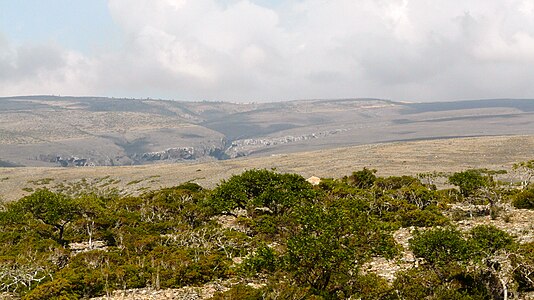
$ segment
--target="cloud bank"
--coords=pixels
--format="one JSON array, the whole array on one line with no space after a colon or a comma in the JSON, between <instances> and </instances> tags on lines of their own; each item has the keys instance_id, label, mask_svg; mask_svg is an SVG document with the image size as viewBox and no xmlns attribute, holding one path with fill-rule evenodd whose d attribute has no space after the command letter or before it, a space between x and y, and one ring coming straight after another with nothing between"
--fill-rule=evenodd
<instances>
[{"instance_id":1,"label":"cloud bank","mask_svg":"<svg viewBox=\"0 0 534 300\"><path fill-rule=\"evenodd\" d=\"M15 45L0 34L0 95L38 94L98 95L164 98L182 100L271 101L290 99L356 97L371 97L417 101L505 97L534 98L534 0L501 1L487 0L460 1L456 0L333 0L311 0L289 1L266 7L249 0L236 1L194 0L109 0L109 11L122 34L119 47L84 53L55 44L31 44Z\"/></svg>"}]
</instances>

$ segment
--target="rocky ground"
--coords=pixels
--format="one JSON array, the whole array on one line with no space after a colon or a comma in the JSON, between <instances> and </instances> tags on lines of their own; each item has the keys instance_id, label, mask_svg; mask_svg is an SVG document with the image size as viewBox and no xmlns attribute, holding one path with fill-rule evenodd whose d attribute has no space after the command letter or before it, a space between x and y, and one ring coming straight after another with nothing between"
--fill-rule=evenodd
<instances>
[{"instance_id":1,"label":"rocky ground","mask_svg":"<svg viewBox=\"0 0 534 300\"><path fill-rule=\"evenodd\" d=\"M508 205L504 205L497 218L493 219L489 216L481 216L469 218L453 222L453 225L463 232L467 232L474 227L481 225L492 225L508 233L516 238L519 243L534 242L534 210L518 209ZM394 260L389 260L382 258L375 258L364 267L367 272L374 272L391 282L395 279L395 273L417 266L418 262L411 251L409 251L409 241L415 228L401 228L394 233L394 237L397 243L402 246L403 251L400 257ZM449 213L455 209L462 209L466 210L470 207L459 205L455 205L450 207Z\"/></svg>"},{"instance_id":2,"label":"rocky ground","mask_svg":"<svg viewBox=\"0 0 534 300\"><path fill-rule=\"evenodd\" d=\"M115 291L110 295L96 298L91 298L91 300L170 300L181 299L186 300L209 299L217 292L225 292L233 283L220 281L206 284L198 287L185 287L178 289L166 289L162 290L146 289L135 289Z\"/></svg>"},{"instance_id":3,"label":"rocky ground","mask_svg":"<svg viewBox=\"0 0 534 300\"><path fill-rule=\"evenodd\" d=\"M493 219L489 216L481 216L453 222L461 231L468 231L472 228L479 225L492 225L516 237L521 243L534 241L534 210L516 209L510 206L504 206L498 217ZM178 289L157 290L145 289L134 289L130 290L116 291L109 295L97 298L92 298L92 300L123 300L127 299L142 300L185 300L208 299L212 297L214 293L228 290L233 285L241 282L229 281L218 281L210 283L197 287L186 287ZM411 251L408 250L409 246L409 241L415 228L401 228L394 233L394 237L397 243L402 246L403 250L401 256L393 260L389 260L382 258L377 258L372 260L364 266L364 272L374 272L391 282L395 279L395 273L417 266L418 262ZM224 216L218 220L224 227L231 228L238 230L243 230L236 222L235 217L229 216ZM524 296L522 299L527 300L534 299L534 292ZM249 282L252 287L261 287L261 284ZM457 206L450 208L457 209ZM463 209L468 209L464 205Z\"/></svg>"}]
</instances>

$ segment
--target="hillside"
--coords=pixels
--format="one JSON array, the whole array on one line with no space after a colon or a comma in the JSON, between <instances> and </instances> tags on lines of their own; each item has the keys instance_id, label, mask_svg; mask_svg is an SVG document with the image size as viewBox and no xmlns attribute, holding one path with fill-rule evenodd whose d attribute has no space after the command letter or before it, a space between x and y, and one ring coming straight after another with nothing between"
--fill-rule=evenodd
<instances>
[{"instance_id":1,"label":"hillside","mask_svg":"<svg viewBox=\"0 0 534 300\"><path fill-rule=\"evenodd\" d=\"M158 163L215 161L245 156L262 156L395 141L457 137L534 134L534 100L518 100L508 99L423 103L406 103L375 99L308 100L267 103L254 103L194 102L84 97L26 96L0 98L0 167L25 166L116 166Z\"/></svg>"},{"instance_id":2,"label":"hillside","mask_svg":"<svg viewBox=\"0 0 534 300\"><path fill-rule=\"evenodd\" d=\"M397 168L398 176L380 176L374 169L354 167L346 177L340 174L312 183L299 174L260 169L238 172L209 189L190 181L168 188L155 188L138 195L127 195L108 187L117 180L106 176L96 180L80 180L73 186L58 186L37 190L25 197L3 204L0 213L0 295L3 299L41 300L46 299L127 299L150 300L189 299L239 299L248 300L271 299L363 299L531 299L534 295L534 160L518 162L509 173L485 169L474 160L467 163L474 168L447 173L429 173L411 176ZM495 152L503 148L500 143L524 146L518 137L492 139ZM54 178L44 178L30 182L42 188L50 184ZM448 144L461 152L468 149L456 140ZM397 144L396 151L417 147L413 144ZM486 156L486 166L503 163ZM388 146L373 150L388 152Z\"/></svg>"},{"instance_id":3,"label":"hillside","mask_svg":"<svg viewBox=\"0 0 534 300\"><path fill-rule=\"evenodd\" d=\"M279 171L297 173L307 178L311 176L327 177L348 175L354 170L365 167L378 169L381 176L405 174L414 175L425 172L452 172L470 168L505 169L509 170L514 163L534 158L534 136L503 136L496 137L458 138L375 144L305 152L273 155L260 157L244 157L232 160L201 162L186 162L175 164L157 164L138 166L71 168L36 168L32 167L20 168L0 168L0 197L6 200L15 200L33 190L44 187L52 188L73 187L79 188L92 184L103 187L117 189L126 193L137 194L146 190L177 185L184 182L191 181L209 188L214 187L220 180L253 168L274 168Z\"/></svg>"}]
</instances>

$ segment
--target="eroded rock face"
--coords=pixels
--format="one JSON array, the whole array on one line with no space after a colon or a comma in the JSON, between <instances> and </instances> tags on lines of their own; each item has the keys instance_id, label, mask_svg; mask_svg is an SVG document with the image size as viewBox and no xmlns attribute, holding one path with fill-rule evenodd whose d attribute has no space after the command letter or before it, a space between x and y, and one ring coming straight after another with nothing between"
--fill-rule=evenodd
<instances>
[{"instance_id":1,"label":"eroded rock face","mask_svg":"<svg viewBox=\"0 0 534 300\"><path fill-rule=\"evenodd\" d=\"M228 158L223 147L214 146L186 147L177 147L169 148L159 151L133 153L127 154L123 153L112 158L104 159L100 159L97 157L84 157L83 155L49 154L41 154L34 158L34 160L56 164L62 167L76 167L99 166L114 166L138 164L144 164L156 162L165 162L188 161L198 160L208 158L220 160Z\"/></svg>"},{"instance_id":2,"label":"eroded rock face","mask_svg":"<svg viewBox=\"0 0 534 300\"><path fill-rule=\"evenodd\" d=\"M236 140L231 143L225 151L226 155L230 158L235 158L248 155L254 151L258 151L264 148L288 144L306 141L323 138L349 131L348 129L336 129L327 131L315 132L307 134L295 136L291 135L279 137L265 138L253 138Z\"/></svg>"},{"instance_id":3,"label":"eroded rock face","mask_svg":"<svg viewBox=\"0 0 534 300\"><path fill-rule=\"evenodd\" d=\"M63 167L74 167L91 166L95 166L96 164L88 158L79 157L75 156L67 156L47 154L41 154L35 159L41 161L55 163Z\"/></svg>"},{"instance_id":4,"label":"eroded rock face","mask_svg":"<svg viewBox=\"0 0 534 300\"><path fill-rule=\"evenodd\" d=\"M200 157L198 156L204 153L198 153L194 147L178 147L176 148L170 148L165 150L152 152L142 153L137 153L131 156L132 159L136 161L149 161L172 160L192 160Z\"/></svg>"}]
</instances>

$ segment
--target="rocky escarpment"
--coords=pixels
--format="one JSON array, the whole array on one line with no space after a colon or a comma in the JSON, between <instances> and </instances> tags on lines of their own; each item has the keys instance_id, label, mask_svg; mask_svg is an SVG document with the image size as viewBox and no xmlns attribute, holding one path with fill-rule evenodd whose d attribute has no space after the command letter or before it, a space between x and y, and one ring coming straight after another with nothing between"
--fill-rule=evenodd
<instances>
[{"instance_id":1,"label":"rocky escarpment","mask_svg":"<svg viewBox=\"0 0 534 300\"><path fill-rule=\"evenodd\" d=\"M103 158L98 156L81 154L77 155L53 154L41 154L34 158L34 160L56 164L62 167L80 167L103 166L132 165L159 162L168 162L191 161L209 158L220 159L224 159L228 158L223 147L213 146L200 146L196 147L173 147L158 151L140 152L118 155L114 157Z\"/></svg>"},{"instance_id":2,"label":"rocky escarpment","mask_svg":"<svg viewBox=\"0 0 534 300\"><path fill-rule=\"evenodd\" d=\"M334 130L323 131L300 135L290 135L279 137L250 139L243 139L232 141L225 151L226 155L230 158L234 158L238 157L247 156L253 152L272 146L288 144L306 141L323 138L348 131L350 129L332 129Z\"/></svg>"},{"instance_id":3,"label":"rocky escarpment","mask_svg":"<svg viewBox=\"0 0 534 300\"><path fill-rule=\"evenodd\" d=\"M190 161L206 159L213 159L222 160L246 156L263 149L279 145L295 143L328 137L348 131L350 129L332 129L332 130L316 132L300 135L291 135L269 138L252 138L236 140L229 142L224 139L215 144L209 145L184 146L180 147L172 147L157 151L137 152L128 153L105 159L96 156L79 154L74 155L58 154L41 154L33 159L50 163L55 163L59 166L68 167L105 166L128 165L142 164L158 162L169 162Z\"/></svg>"},{"instance_id":4,"label":"rocky escarpment","mask_svg":"<svg viewBox=\"0 0 534 300\"><path fill-rule=\"evenodd\" d=\"M135 153L129 157L135 161L142 162L158 161L163 160L191 160L199 158L200 153L193 147L178 147L176 148L170 148L160 151L149 152L143 153Z\"/></svg>"},{"instance_id":5,"label":"rocky escarpment","mask_svg":"<svg viewBox=\"0 0 534 300\"><path fill-rule=\"evenodd\" d=\"M87 158L83 158L75 156L68 156L45 154L41 154L35 159L46 162L55 163L63 167L74 167L93 166L97 165L95 162Z\"/></svg>"},{"instance_id":6,"label":"rocky escarpment","mask_svg":"<svg viewBox=\"0 0 534 300\"><path fill-rule=\"evenodd\" d=\"M160 151L149 152L141 153L134 153L128 157L137 163L143 163L159 161L181 161L196 160L211 157L217 159L223 159L227 158L225 155L224 148L215 146L202 146L198 147L176 147L170 148Z\"/></svg>"}]
</instances>

